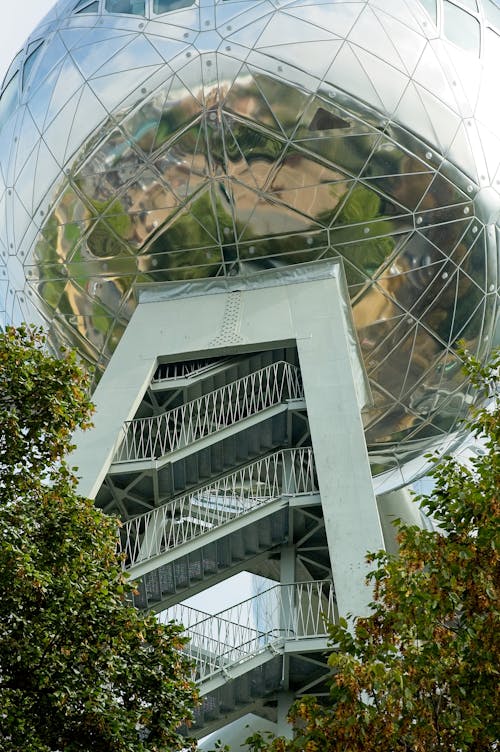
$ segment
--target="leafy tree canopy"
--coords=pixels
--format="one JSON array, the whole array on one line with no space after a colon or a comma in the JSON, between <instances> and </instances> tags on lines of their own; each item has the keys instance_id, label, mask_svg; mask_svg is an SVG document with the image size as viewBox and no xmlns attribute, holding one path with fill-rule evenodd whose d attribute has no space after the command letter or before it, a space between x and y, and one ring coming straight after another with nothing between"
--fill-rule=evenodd
<instances>
[{"instance_id":1,"label":"leafy tree canopy","mask_svg":"<svg viewBox=\"0 0 500 752\"><path fill-rule=\"evenodd\" d=\"M189 717L196 693L190 679L190 668L181 651L183 642L178 625L159 625L154 616L143 616L126 602L134 586L126 580L116 555L117 521L95 509L93 503L76 494L76 478L65 460L75 428L88 426L90 407L87 396L87 381L70 352L59 359L48 356L41 331L9 328L0 335L0 611L0 748L5 752L148 752L181 749L187 745L176 729Z\"/></svg>"},{"instance_id":2,"label":"leafy tree canopy","mask_svg":"<svg viewBox=\"0 0 500 752\"><path fill-rule=\"evenodd\" d=\"M497 751L500 738L500 619L498 589L500 581L500 405L499 388L500 354L487 369L469 358L466 367L470 378L478 389L487 393L489 406L475 411L470 425L475 435L483 439L487 451L466 466L449 457L434 470L435 488L429 496L420 498L422 505L440 526L436 532L402 524L399 534L400 550L397 558L381 552L368 556L375 567L369 578L375 587L371 615L356 620L351 631L345 621L331 628L332 653L329 660L332 670L329 699L324 705L313 697L301 698L292 709L293 738L264 738L259 733L249 740L251 752L473 752Z\"/></svg>"}]
</instances>

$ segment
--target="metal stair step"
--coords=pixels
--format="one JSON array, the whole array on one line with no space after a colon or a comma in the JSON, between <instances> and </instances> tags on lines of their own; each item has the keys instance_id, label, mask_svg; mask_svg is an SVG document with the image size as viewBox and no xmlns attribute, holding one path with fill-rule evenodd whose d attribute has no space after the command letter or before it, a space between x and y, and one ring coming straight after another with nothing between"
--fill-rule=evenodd
<instances>
[{"instance_id":1,"label":"metal stair step","mask_svg":"<svg viewBox=\"0 0 500 752\"><path fill-rule=\"evenodd\" d=\"M200 592L213 584L214 578L229 576L229 572L235 568L239 571L244 568L245 562L260 554L265 555L266 550L272 550L286 539L288 532L288 515L286 509L270 516L266 521L271 534L265 534L261 539L256 528L249 536L249 529L245 528L188 554L177 560L164 565L143 576L138 582L138 595L134 596L133 602L139 609L151 609L168 599L178 602L187 597L188 591L195 592L193 585L199 584L195 591Z\"/></svg>"}]
</instances>

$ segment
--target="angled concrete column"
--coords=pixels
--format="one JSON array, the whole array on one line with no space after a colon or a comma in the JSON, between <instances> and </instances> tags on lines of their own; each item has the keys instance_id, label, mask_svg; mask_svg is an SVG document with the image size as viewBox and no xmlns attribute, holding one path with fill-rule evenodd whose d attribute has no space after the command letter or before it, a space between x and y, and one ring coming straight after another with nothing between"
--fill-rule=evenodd
<instances>
[{"instance_id":1,"label":"angled concrete column","mask_svg":"<svg viewBox=\"0 0 500 752\"><path fill-rule=\"evenodd\" d=\"M383 548L384 544L374 492L360 412L367 398L361 361L357 358L346 300L341 291L339 278L339 288L334 292L328 279L316 284L316 295L305 285L295 292L292 310L293 326L297 344L327 535L339 614L345 617L348 613L359 615L367 611L367 593L363 583L369 568L365 561L366 551Z\"/></svg>"}]
</instances>

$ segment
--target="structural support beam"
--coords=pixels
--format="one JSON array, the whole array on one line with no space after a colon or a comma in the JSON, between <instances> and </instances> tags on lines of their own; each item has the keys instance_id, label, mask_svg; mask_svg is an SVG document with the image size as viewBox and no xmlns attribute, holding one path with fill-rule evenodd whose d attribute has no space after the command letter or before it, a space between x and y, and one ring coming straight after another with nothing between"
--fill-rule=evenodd
<instances>
[{"instance_id":1,"label":"structural support beam","mask_svg":"<svg viewBox=\"0 0 500 752\"><path fill-rule=\"evenodd\" d=\"M356 616L367 612L367 594L363 584L369 569L365 560L367 550L374 551L385 547L374 493L360 410L363 406L363 379L361 361L353 357L353 335L349 328L349 313L340 289L334 292L328 279L320 285L302 285L294 296L291 308L292 320L298 351L326 530L333 572L339 614L345 616L350 613Z\"/></svg>"},{"instance_id":2,"label":"structural support beam","mask_svg":"<svg viewBox=\"0 0 500 752\"><path fill-rule=\"evenodd\" d=\"M90 434L78 437L75 461L82 475L80 491L90 497L95 495L112 462L114 450L125 421L132 419L153 375L159 357L163 362L214 357L295 345L299 355L339 613L343 616L365 614L372 595L365 582L367 570L365 553L383 547L383 538L372 483L360 412L368 399L369 392L352 324L341 261L328 261L265 272L245 277L166 284L154 292L145 292L94 395L96 405L95 428Z\"/></svg>"}]
</instances>

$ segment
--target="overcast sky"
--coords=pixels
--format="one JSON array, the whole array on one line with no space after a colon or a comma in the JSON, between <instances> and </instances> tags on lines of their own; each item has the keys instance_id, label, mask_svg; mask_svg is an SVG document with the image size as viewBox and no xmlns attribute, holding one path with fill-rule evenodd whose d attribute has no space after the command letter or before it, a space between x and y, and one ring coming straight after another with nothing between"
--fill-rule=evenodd
<instances>
[{"instance_id":1,"label":"overcast sky","mask_svg":"<svg viewBox=\"0 0 500 752\"><path fill-rule=\"evenodd\" d=\"M11 7L10 11L2 14L2 22L0 26L0 83L14 56L32 30L54 4L56 0L16 0L15 7Z\"/></svg>"}]
</instances>

